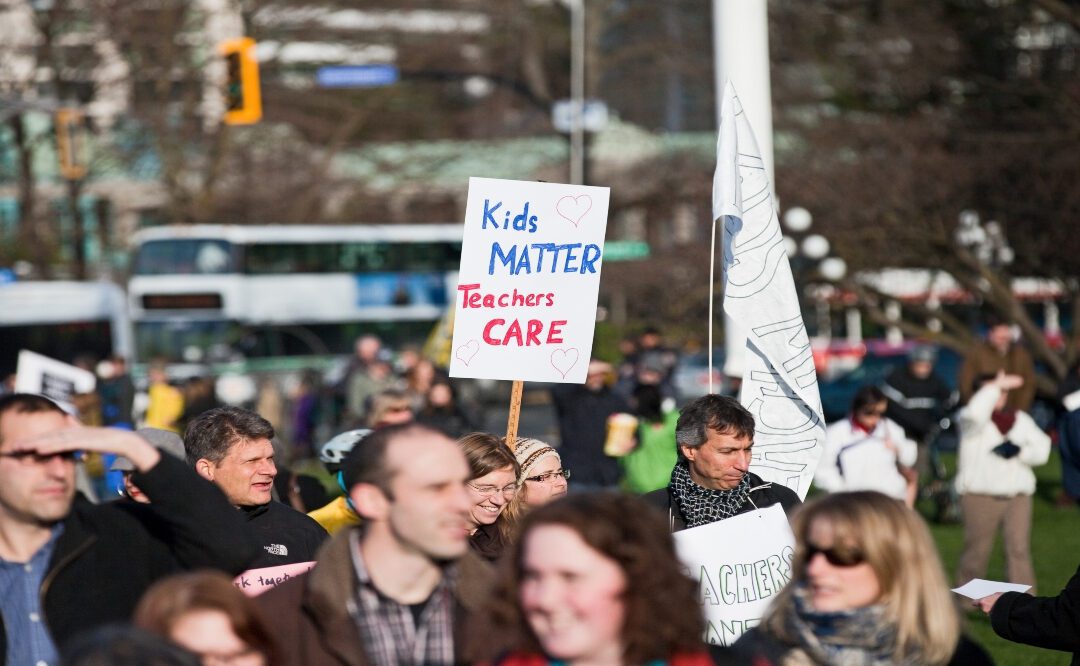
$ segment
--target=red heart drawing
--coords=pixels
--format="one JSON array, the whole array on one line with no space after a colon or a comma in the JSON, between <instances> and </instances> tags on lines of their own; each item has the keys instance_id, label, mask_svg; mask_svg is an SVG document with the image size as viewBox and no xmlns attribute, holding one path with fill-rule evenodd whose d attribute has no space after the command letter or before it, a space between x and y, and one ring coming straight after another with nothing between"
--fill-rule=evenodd
<instances>
[{"instance_id":1,"label":"red heart drawing","mask_svg":"<svg viewBox=\"0 0 1080 666\"><path fill-rule=\"evenodd\" d=\"M576 227L578 227L587 213L591 210L592 204L591 196L587 194L583 194L576 197L566 196L559 199L556 205L557 213Z\"/></svg>"},{"instance_id":2,"label":"red heart drawing","mask_svg":"<svg viewBox=\"0 0 1080 666\"><path fill-rule=\"evenodd\" d=\"M479 351L479 344L477 340L474 339L469 341L465 344L457 348L455 355L459 360L467 366Z\"/></svg>"},{"instance_id":3,"label":"red heart drawing","mask_svg":"<svg viewBox=\"0 0 1080 666\"><path fill-rule=\"evenodd\" d=\"M566 349L557 349L552 352L550 359L551 364L564 380L567 375L577 362L579 358L579 352L577 348L570 348Z\"/></svg>"}]
</instances>

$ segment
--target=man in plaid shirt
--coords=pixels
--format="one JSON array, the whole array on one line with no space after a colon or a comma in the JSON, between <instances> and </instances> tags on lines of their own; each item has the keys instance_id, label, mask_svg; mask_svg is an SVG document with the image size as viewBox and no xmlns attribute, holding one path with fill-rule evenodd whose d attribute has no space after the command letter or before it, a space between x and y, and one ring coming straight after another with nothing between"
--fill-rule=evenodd
<instances>
[{"instance_id":1,"label":"man in plaid shirt","mask_svg":"<svg viewBox=\"0 0 1080 666\"><path fill-rule=\"evenodd\" d=\"M475 662L481 644L470 645L467 636L480 636L481 608L490 588L491 567L467 551L467 517L470 504L464 487L470 469L455 442L434 430L414 423L378 429L350 452L343 463L344 482L363 524L341 531L319 551L313 570L283 584L259 598L273 624L285 664L443 665Z\"/></svg>"}]
</instances>

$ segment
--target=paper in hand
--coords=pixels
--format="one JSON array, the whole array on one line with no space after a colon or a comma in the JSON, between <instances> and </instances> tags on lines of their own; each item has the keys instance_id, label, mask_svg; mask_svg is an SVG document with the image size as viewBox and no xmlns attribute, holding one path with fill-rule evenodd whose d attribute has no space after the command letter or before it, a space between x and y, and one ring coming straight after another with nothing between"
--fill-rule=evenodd
<instances>
[{"instance_id":1,"label":"paper in hand","mask_svg":"<svg viewBox=\"0 0 1080 666\"><path fill-rule=\"evenodd\" d=\"M961 587L952 589L952 591L966 597L975 600L981 599L996 593L1011 592L1025 592L1032 587L1029 585L1008 583L1004 582L990 581L982 579L973 579Z\"/></svg>"}]
</instances>

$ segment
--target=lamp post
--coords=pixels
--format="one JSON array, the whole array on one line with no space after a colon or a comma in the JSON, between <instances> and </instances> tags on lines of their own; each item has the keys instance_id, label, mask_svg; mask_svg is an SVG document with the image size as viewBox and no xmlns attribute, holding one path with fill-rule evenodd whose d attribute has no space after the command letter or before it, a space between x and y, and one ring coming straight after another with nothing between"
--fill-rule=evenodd
<instances>
[{"instance_id":1,"label":"lamp post","mask_svg":"<svg viewBox=\"0 0 1080 666\"><path fill-rule=\"evenodd\" d=\"M585 73L584 63L585 59L585 15L584 0L559 0L569 10L571 17L571 109L570 182L574 184L584 184L584 133Z\"/></svg>"},{"instance_id":2,"label":"lamp post","mask_svg":"<svg viewBox=\"0 0 1080 666\"><path fill-rule=\"evenodd\" d=\"M784 240L786 253L791 261L794 277L801 284L811 268L816 268L817 273L828 282L840 281L846 274L847 268L843 258L829 256L831 248L828 239L819 234L805 234L810 230L813 220L811 213L807 209L800 207L793 207L784 212L782 222L788 232L802 236L801 242L797 241L795 236L785 235ZM831 338L831 315L829 303L826 299L818 297L816 301L817 337L827 343ZM806 285L796 284L800 304L802 304Z\"/></svg>"}]
</instances>

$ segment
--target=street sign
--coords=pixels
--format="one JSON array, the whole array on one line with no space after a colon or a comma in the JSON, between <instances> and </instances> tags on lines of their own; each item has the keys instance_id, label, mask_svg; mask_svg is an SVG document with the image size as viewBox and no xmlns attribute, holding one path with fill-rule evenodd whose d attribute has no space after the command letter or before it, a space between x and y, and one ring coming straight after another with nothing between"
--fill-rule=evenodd
<instances>
[{"instance_id":1,"label":"street sign","mask_svg":"<svg viewBox=\"0 0 1080 666\"><path fill-rule=\"evenodd\" d=\"M386 86L399 82L400 74L398 68L393 65L380 64L378 65L349 65L320 67L316 73L316 79L318 86L326 88L365 88Z\"/></svg>"},{"instance_id":2,"label":"street sign","mask_svg":"<svg viewBox=\"0 0 1080 666\"><path fill-rule=\"evenodd\" d=\"M644 241L606 241L603 250L604 261L608 262L615 261L627 261L631 260L644 259L650 257L650 247L648 243Z\"/></svg>"},{"instance_id":3,"label":"street sign","mask_svg":"<svg viewBox=\"0 0 1080 666\"><path fill-rule=\"evenodd\" d=\"M589 132L600 132L606 127L608 120L608 106L601 100L584 100L582 115L583 130ZM552 107L552 122L557 131L564 133L572 132L573 116L572 111L573 107L572 100L564 99L555 102Z\"/></svg>"}]
</instances>

